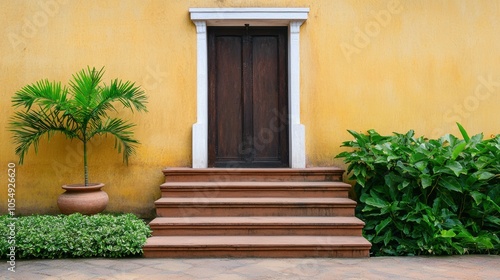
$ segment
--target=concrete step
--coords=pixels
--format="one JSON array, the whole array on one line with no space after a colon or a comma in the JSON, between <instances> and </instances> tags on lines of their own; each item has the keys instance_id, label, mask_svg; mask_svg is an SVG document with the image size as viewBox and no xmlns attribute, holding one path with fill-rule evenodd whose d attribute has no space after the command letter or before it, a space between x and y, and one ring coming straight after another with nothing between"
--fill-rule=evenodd
<instances>
[{"instance_id":1,"label":"concrete step","mask_svg":"<svg viewBox=\"0 0 500 280\"><path fill-rule=\"evenodd\" d=\"M165 178L165 182L191 182L195 181L202 182L212 181L216 182L239 181L342 181L343 169L332 167L318 167L316 168L293 169L291 168L195 168L167 168L163 170Z\"/></svg>"},{"instance_id":2,"label":"concrete step","mask_svg":"<svg viewBox=\"0 0 500 280\"><path fill-rule=\"evenodd\" d=\"M277 257L281 258L294 257L368 257L371 245L365 238L358 236L158 236L149 238L143 248L145 257L165 257L169 258L176 257L215 257L219 258L236 257Z\"/></svg>"},{"instance_id":3,"label":"concrete step","mask_svg":"<svg viewBox=\"0 0 500 280\"><path fill-rule=\"evenodd\" d=\"M292 216L288 217L284 216L255 216L251 217L162 217L156 218L150 222L150 226L153 231L153 236L158 236L207 235L314 235L319 236L323 235L340 236L361 236L364 222L355 217L308 217Z\"/></svg>"},{"instance_id":4,"label":"concrete step","mask_svg":"<svg viewBox=\"0 0 500 280\"><path fill-rule=\"evenodd\" d=\"M168 182L161 185L162 197L348 197L348 193L352 185L342 182L300 182L294 181L272 182L240 182L226 181L224 182Z\"/></svg>"},{"instance_id":5,"label":"concrete step","mask_svg":"<svg viewBox=\"0 0 500 280\"><path fill-rule=\"evenodd\" d=\"M161 217L189 217L198 216L202 217L213 216L350 216L354 216L354 210L357 202L347 198L271 198L267 197L233 198L212 198L208 197L198 198L169 198L162 197L155 202L157 215Z\"/></svg>"}]
</instances>

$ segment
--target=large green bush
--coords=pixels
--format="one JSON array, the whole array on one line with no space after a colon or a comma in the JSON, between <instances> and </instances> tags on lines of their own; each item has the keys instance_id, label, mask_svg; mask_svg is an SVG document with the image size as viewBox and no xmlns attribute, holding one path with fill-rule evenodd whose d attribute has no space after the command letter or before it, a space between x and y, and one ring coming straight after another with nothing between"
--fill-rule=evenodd
<instances>
[{"instance_id":1,"label":"large green bush","mask_svg":"<svg viewBox=\"0 0 500 280\"><path fill-rule=\"evenodd\" d=\"M54 258L77 257L122 257L142 255L142 247L151 231L144 221L131 214L112 215L108 214L99 214L91 216L82 215L77 213L68 216L62 215L54 216L42 215L18 217L15 221L15 252L17 258ZM0 234L4 237L8 235L8 225L13 221L7 216L0 216ZM6 258L11 244L8 243L6 238L0 238L0 258Z\"/></svg>"},{"instance_id":2,"label":"large green bush","mask_svg":"<svg viewBox=\"0 0 500 280\"><path fill-rule=\"evenodd\" d=\"M463 139L459 139L452 135L446 135L438 139L428 139L415 136L413 131L403 134L396 133L390 136L382 136L372 129L366 134L348 131L356 140L343 142L343 146L355 149L337 155L347 163L351 179L356 180L355 191L358 196L357 216L366 222L364 236L373 244L372 253L376 255L439 255L473 253L500 253L500 144L500 134L484 141L482 133L471 138L459 124Z\"/></svg>"}]
</instances>

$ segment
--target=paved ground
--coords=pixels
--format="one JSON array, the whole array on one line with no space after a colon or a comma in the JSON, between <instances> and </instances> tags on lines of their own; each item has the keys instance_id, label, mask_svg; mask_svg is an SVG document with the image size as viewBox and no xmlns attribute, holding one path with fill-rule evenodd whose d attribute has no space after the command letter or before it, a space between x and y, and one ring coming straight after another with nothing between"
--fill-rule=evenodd
<instances>
[{"instance_id":1,"label":"paved ground","mask_svg":"<svg viewBox=\"0 0 500 280\"><path fill-rule=\"evenodd\" d=\"M16 272L7 271L8 264L4 264L0 275L0 279L21 279L25 280L58 279L70 280L77 279L164 279L172 280L179 279L215 279L219 280L262 279L369 279L500 279L500 256L473 255L469 256L435 257L381 257L361 259L215 259L146 259L142 258L120 259L74 259L52 260L22 260L16 262Z\"/></svg>"}]
</instances>

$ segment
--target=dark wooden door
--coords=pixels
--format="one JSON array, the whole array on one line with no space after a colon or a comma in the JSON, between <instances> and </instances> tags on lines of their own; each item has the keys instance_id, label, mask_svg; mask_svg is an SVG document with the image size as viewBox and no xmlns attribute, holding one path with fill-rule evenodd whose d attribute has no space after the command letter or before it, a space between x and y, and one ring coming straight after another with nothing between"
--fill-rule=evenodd
<instances>
[{"instance_id":1,"label":"dark wooden door","mask_svg":"<svg viewBox=\"0 0 500 280\"><path fill-rule=\"evenodd\" d=\"M287 27L280 28L234 27L208 27L209 105L209 167L288 167L288 112L287 57Z\"/></svg>"}]
</instances>

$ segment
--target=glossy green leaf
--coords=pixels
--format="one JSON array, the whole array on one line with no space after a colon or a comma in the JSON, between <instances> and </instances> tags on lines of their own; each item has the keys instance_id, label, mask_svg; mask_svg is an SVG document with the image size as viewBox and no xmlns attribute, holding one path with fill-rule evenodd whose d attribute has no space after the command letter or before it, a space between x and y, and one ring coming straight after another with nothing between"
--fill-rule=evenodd
<instances>
[{"instance_id":1,"label":"glossy green leaf","mask_svg":"<svg viewBox=\"0 0 500 280\"><path fill-rule=\"evenodd\" d=\"M488 180L496 176L494 175L496 174L491 173L487 171L480 170L480 171L475 172L473 175L479 180Z\"/></svg>"},{"instance_id":2,"label":"glossy green leaf","mask_svg":"<svg viewBox=\"0 0 500 280\"><path fill-rule=\"evenodd\" d=\"M483 134L481 133L476 135L475 135L471 137L470 142L474 144L476 144L480 143L483 139Z\"/></svg>"},{"instance_id":3,"label":"glossy green leaf","mask_svg":"<svg viewBox=\"0 0 500 280\"><path fill-rule=\"evenodd\" d=\"M423 190L432 185L433 181L432 182L432 177L428 174L421 174L420 177Z\"/></svg>"},{"instance_id":4,"label":"glossy green leaf","mask_svg":"<svg viewBox=\"0 0 500 280\"><path fill-rule=\"evenodd\" d=\"M362 147L366 145L366 140L364 139L365 137L357 132L352 130L347 130L351 135L355 137L356 141L359 145L359 146L363 146Z\"/></svg>"},{"instance_id":5,"label":"glossy green leaf","mask_svg":"<svg viewBox=\"0 0 500 280\"><path fill-rule=\"evenodd\" d=\"M391 218L389 217L385 219L380 222L375 228L375 229L377 235L391 222Z\"/></svg>"},{"instance_id":6,"label":"glossy green leaf","mask_svg":"<svg viewBox=\"0 0 500 280\"><path fill-rule=\"evenodd\" d=\"M457 144L453 150L451 158L453 160L455 160L458 156L465 148L467 143L466 142L462 142L458 144Z\"/></svg>"},{"instance_id":7,"label":"glossy green leaf","mask_svg":"<svg viewBox=\"0 0 500 280\"><path fill-rule=\"evenodd\" d=\"M456 123L461 133L463 138L464 138L465 142L469 142L470 140L470 136L469 138L468 134L462 125L457 122L458 123Z\"/></svg>"},{"instance_id":8,"label":"glossy green leaf","mask_svg":"<svg viewBox=\"0 0 500 280\"><path fill-rule=\"evenodd\" d=\"M444 177L443 179L442 177L438 184L442 187L451 191L453 191L461 193L462 191L462 186L460 182L454 177Z\"/></svg>"},{"instance_id":9,"label":"glossy green leaf","mask_svg":"<svg viewBox=\"0 0 500 280\"><path fill-rule=\"evenodd\" d=\"M480 205L483 200L486 196L486 195L477 191L473 191L469 193L475 202L476 206Z\"/></svg>"},{"instance_id":10,"label":"glossy green leaf","mask_svg":"<svg viewBox=\"0 0 500 280\"><path fill-rule=\"evenodd\" d=\"M421 161L416 163L415 162L415 166L420 172L424 172L428 164L426 161Z\"/></svg>"},{"instance_id":11,"label":"glossy green leaf","mask_svg":"<svg viewBox=\"0 0 500 280\"><path fill-rule=\"evenodd\" d=\"M444 166L447 168L448 168L453 171L453 173L457 176L458 176L463 173L465 173L465 171L463 167L459 162L455 161L451 161Z\"/></svg>"},{"instance_id":12,"label":"glossy green leaf","mask_svg":"<svg viewBox=\"0 0 500 280\"><path fill-rule=\"evenodd\" d=\"M388 206L388 203L385 201L381 199L372 197L370 197L366 199L365 202L367 204L377 208L382 208Z\"/></svg>"},{"instance_id":13,"label":"glossy green leaf","mask_svg":"<svg viewBox=\"0 0 500 280\"><path fill-rule=\"evenodd\" d=\"M386 246L389 244L392 239L392 231L389 230L385 232L383 241Z\"/></svg>"},{"instance_id":14,"label":"glossy green leaf","mask_svg":"<svg viewBox=\"0 0 500 280\"><path fill-rule=\"evenodd\" d=\"M456 236L455 232L452 230L442 230L441 233L441 237L447 238L451 238Z\"/></svg>"}]
</instances>

